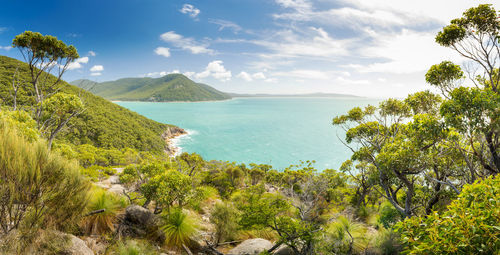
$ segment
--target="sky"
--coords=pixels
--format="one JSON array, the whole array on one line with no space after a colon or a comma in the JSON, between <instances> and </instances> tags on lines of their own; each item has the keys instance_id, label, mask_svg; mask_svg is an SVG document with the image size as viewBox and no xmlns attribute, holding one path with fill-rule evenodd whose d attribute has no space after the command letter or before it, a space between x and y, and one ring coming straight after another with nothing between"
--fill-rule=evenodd
<instances>
[{"instance_id":1,"label":"sky","mask_svg":"<svg viewBox=\"0 0 500 255\"><path fill-rule=\"evenodd\" d=\"M221 0L178 1L174 0L94 0L12 1L2 0L0 4L0 55L23 59L17 49L10 47L14 36L28 30L48 34L76 47L81 56L62 77L68 81L84 78L100 82L128 77L158 77L171 73L182 73L197 82L205 83L225 92L248 93L271 93L290 94L320 92L350 94L377 98L403 97L410 93L431 88L425 83L424 76L430 66L445 60L463 63L456 53L433 42L436 33L452 19L458 18L467 8L490 2L496 9L500 9L499 1L447 0Z\"/></svg>"}]
</instances>

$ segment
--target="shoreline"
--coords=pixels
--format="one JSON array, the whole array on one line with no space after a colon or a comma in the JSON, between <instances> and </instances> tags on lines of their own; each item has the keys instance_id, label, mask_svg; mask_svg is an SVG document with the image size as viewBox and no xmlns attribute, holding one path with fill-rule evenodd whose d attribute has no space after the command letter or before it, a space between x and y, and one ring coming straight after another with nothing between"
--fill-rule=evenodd
<instances>
[{"instance_id":1,"label":"shoreline","mask_svg":"<svg viewBox=\"0 0 500 255\"><path fill-rule=\"evenodd\" d=\"M177 144L178 139L184 136L186 136L190 134L185 130L176 126L171 126L173 127L170 127L166 130L164 132L161 136L164 140L166 143L164 151L169 157L174 157L178 155L179 155L182 150Z\"/></svg>"}]
</instances>

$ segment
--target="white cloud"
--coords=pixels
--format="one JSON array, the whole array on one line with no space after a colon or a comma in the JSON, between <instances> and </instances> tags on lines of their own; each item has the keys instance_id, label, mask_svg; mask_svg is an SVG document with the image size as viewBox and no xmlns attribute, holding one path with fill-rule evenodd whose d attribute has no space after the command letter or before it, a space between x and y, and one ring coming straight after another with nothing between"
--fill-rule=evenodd
<instances>
[{"instance_id":1,"label":"white cloud","mask_svg":"<svg viewBox=\"0 0 500 255\"><path fill-rule=\"evenodd\" d=\"M206 78L211 76L212 77L219 80L224 81L228 81L230 80L232 76L231 71L226 70L224 66L223 65L223 61L217 60L209 63L205 69L205 70L201 72L194 75L195 78L200 79Z\"/></svg>"},{"instance_id":2,"label":"white cloud","mask_svg":"<svg viewBox=\"0 0 500 255\"><path fill-rule=\"evenodd\" d=\"M258 73L254 73L252 76L252 78L257 79L266 79L266 77L263 72L256 72Z\"/></svg>"},{"instance_id":3,"label":"white cloud","mask_svg":"<svg viewBox=\"0 0 500 255\"><path fill-rule=\"evenodd\" d=\"M194 40L193 38L185 37L176 33L174 32L176 31L170 31L160 35L161 40L170 43L176 47L186 50L190 51L191 53L196 54L206 53L211 54L215 53L214 50L208 48L208 45L200 43Z\"/></svg>"},{"instance_id":4,"label":"white cloud","mask_svg":"<svg viewBox=\"0 0 500 255\"><path fill-rule=\"evenodd\" d=\"M78 69L84 66L81 65L84 64L88 63L89 59L89 57L81 57L83 58L79 58L69 64L67 69L70 70Z\"/></svg>"},{"instance_id":5,"label":"white cloud","mask_svg":"<svg viewBox=\"0 0 500 255\"><path fill-rule=\"evenodd\" d=\"M422 0L418 1L385 0L340 0L340 2L362 9L369 10L386 10L392 12L400 12L405 14L408 16L418 17L419 16L437 20L442 23L448 23L451 19L460 17L465 10L471 7L479 5L477 1L469 0L455 0L451 3L448 1ZM498 2L493 0L484 0L480 2L482 3L498 4Z\"/></svg>"},{"instance_id":6,"label":"white cloud","mask_svg":"<svg viewBox=\"0 0 500 255\"><path fill-rule=\"evenodd\" d=\"M92 72L100 72L104 70L103 66L101 65L95 65L89 70Z\"/></svg>"},{"instance_id":7,"label":"white cloud","mask_svg":"<svg viewBox=\"0 0 500 255\"><path fill-rule=\"evenodd\" d=\"M328 80L332 78L332 73L323 71L315 70L304 69L300 69L298 70L285 71L277 72L273 73L273 76L288 77L302 79L327 80Z\"/></svg>"},{"instance_id":8,"label":"white cloud","mask_svg":"<svg viewBox=\"0 0 500 255\"><path fill-rule=\"evenodd\" d=\"M248 82L255 80L265 80L266 78L265 74L263 72L259 72L252 74L250 74L244 71L241 71L236 77L240 78Z\"/></svg>"},{"instance_id":9,"label":"white cloud","mask_svg":"<svg viewBox=\"0 0 500 255\"><path fill-rule=\"evenodd\" d=\"M98 72L93 72L89 75L94 76L99 76L103 74L99 72Z\"/></svg>"},{"instance_id":10,"label":"white cloud","mask_svg":"<svg viewBox=\"0 0 500 255\"><path fill-rule=\"evenodd\" d=\"M0 46L0 50L1 49L8 51L12 49L12 47L10 46ZM1 33L1 29L0 31Z\"/></svg>"},{"instance_id":11,"label":"white cloud","mask_svg":"<svg viewBox=\"0 0 500 255\"><path fill-rule=\"evenodd\" d=\"M377 33L374 37L374 42L370 45L360 49L360 54L365 57L382 59L384 60L375 61L359 69L360 72L373 72L396 73L411 73L415 72L426 71L431 65L436 64L444 60L450 60L455 62L459 62L463 59L450 49L439 46L434 40L436 33L426 32L418 32L404 29L400 34L391 34Z\"/></svg>"},{"instance_id":12,"label":"white cloud","mask_svg":"<svg viewBox=\"0 0 500 255\"><path fill-rule=\"evenodd\" d=\"M88 55L93 57L97 55L96 54L95 52L91 50L91 51L88 52Z\"/></svg>"},{"instance_id":13,"label":"white cloud","mask_svg":"<svg viewBox=\"0 0 500 255\"><path fill-rule=\"evenodd\" d=\"M281 58L286 57L291 58L302 57L325 58L331 59L349 55L350 54L349 47L354 41L350 39L334 39L323 28L308 27L310 28L302 32L306 34L298 34L297 32L290 30L278 31L274 36L274 40L266 40L254 41L252 42L258 45L263 46L271 50L272 54L263 54L260 56L267 58Z\"/></svg>"},{"instance_id":14,"label":"white cloud","mask_svg":"<svg viewBox=\"0 0 500 255\"><path fill-rule=\"evenodd\" d=\"M184 14L187 14L193 18L195 18L199 15L201 11L193 6L194 5L188 4L184 4L182 8L179 11Z\"/></svg>"},{"instance_id":15,"label":"white cloud","mask_svg":"<svg viewBox=\"0 0 500 255\"><path fill-rule=\"evenodd\" d=\"M239 73L236 77L240 78L248 82L252 81L253 80L251 75L246 72L243 71Z\"/></svg>"},{"instance_id":16,"label":"white cloud","mask_svg":"<svg viewBox=\"0 0 500 255\"><path fill-rule=\"evenodd\" d=\"M170 53L169 48L161 47L157 47L154 52L158 55L166 57L170 57Z\"/></svg>"},{"instance_id":17,"label":"white cloud","mask_svg":"<svg viewBox=\"0 0 500 255\"><path fill-rule=\"evenodd\" d=\"M141 75L141 77L147 77L156 78L165 76L169 74L180 73L182 73L178 70L174 70L172 71L166 71L152 72L145 74Z\"/></svg>"},{"instance_id":18,"label":"white cloud","mask_svg":"<svg viewBox=\"0 0 500 255\"><path fill-rule=\"evenodd\" d=\"M1 33L7 30L7 27L0 27L0 33Z\"/></svg>"},{"instance_id":19,"label":"white cloud","mask_svg":"<svg viewBox=\"0 0 500 255\"><path fill-rule=\"evenodd\" d=\"M243 29L240 26L233 22L225 20L217 19L209 19L209 22L215 24L219 25L219 31L221 31L227 28L233 30L234 33L237 33Z\"/></svg>"}]
</instances>

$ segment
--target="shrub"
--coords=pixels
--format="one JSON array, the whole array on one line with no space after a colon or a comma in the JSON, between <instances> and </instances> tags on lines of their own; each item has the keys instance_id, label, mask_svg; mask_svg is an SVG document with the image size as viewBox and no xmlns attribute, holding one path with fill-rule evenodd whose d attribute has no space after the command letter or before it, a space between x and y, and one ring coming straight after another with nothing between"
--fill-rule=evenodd
<instances>
[{"instance_id":1,"label":"shrub","mask_svg":"<svg viewBox=\"0 0 500 255\"><path fill-rule=\"evenodd\" d=\"M144 241L132 240L128 240L124 242L121 242L123 241L118 242L116 246L113 250L112 254L123 255L153 255L158 254L158 253L154 247L148 243Z\"/></svg>"},{"instance_id":2,"label":"shrub","mask_svg":"<svg viewBox=\"0 0 500 255\"><path fill-rule=\"evenodd\" d=\"M399 254L402 250L402 245L401 243L399 234L395 233L392 229L387 229L381 228L377 233L377 234L374 239L374 243L375 249L377 252L377 254L385 254L389 255L394 254Z\"/></svg>"},{"instance_id":3,"label":"shrub","mask_svg":"<svg viewBox=\"0 0 500 255\"><path fill-rule=\"evenodd\" d=\"M233 240L235 239L235 234L237 233L238 225L237 223L238 219L238 212L231 204L227 203L217 203L212 210L210 217L210 222L215 225L215 243L219 243L224 241Z\"/></svg>"},{"instance_id":4,"label":"shrub","mask_svg":"<svg viewBox=\"0 0 500 255\"><path fill-rule=\"evenodd\" d=\"M29 142L14 129L8 126L0 124L0 177L0 212L0 221L1 231L5 234L14 229L18 229L34 233L40 228L47 228L52 227L62 230L67 230L75 226L81 216L87 204L89 184L80 174L78 164L74 161L70 161L56 153L49 151L47 144L44 140Z\"/></svg>"},{"instance_id":5,"label":"shrub","mask_svg":"<svg viewBox=\"0 0 500 255\"><path fill-rule=\"evenodd\" d=\"M389 202L385 201L386 202L382 203L379 209L379 216L377 222L382 225L386 228L390 228L401 219L401 215Z\"/></svg>"},{"instance_id":6,"label":"shrub","mask_svg":"<svg viewBox=\"0 0 500 255\"><path fill-rule=\"evenodd\" d=\"M112 193L106 191L100 188L95 188L92 193L91 198L89 204L87 208L87 213L91 213L103 209L103 212L97 213L84 217L82 224L84 229L87 234L102 234L114 231L114 223L116 222L117 216L127 205L127 201L124 199Z\"/></svg>"},{"instance_id":7,"label":"shrub","mask_svg":"<svg viewBox=\"0 0 500 255\"><path fill-rule=\"evenodd\" d=\"M465 185L459 197L449 205L448 210L441 215L435 212L426 217L413 217L397 224L396 228L401 235L403 243L407 245L407 254L497 254L500 249L500 177L498 177L492 176L483 180L477 180L473 185Z\"/></svg>"},{"instance_id":8,"label":"shrub","mask_svg":"<svg viewBox=\"0 0 500 255\"><path fill-rule=\"evenodd\" d=\"M105 179L112 175L116 174L116 170L110 167L106 167L95 165L86 168L82 168L81 173L86 176L90 178L92 181L96 182L100 180Z\"/></svg>"}]
</instances>

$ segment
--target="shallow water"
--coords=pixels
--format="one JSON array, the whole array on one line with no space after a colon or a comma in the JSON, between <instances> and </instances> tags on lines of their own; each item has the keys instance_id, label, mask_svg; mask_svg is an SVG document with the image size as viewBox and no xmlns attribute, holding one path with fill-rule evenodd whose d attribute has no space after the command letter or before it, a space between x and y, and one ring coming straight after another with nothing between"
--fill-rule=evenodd
<instances>
[{"instance_id":1,"label":"shallow water","mask_svg":"<svg viewBox=\"0 0 500 255\"><path fill-rule=\"evenodd\" d=\"M317 169L322 170L328 168L338 169L341 164L351 156L351 152L339 140L337 136L343 138L345 134L340 128L332 126L332 118L343 113L356 106L365 106L369 104L377 104L380 100L375 99L338 97L326 98L295 97L293 98L237 98L225 101L205 102L162 103L144 102L118 102L116 103L154 120L176 125L187 130L190 134L179 139L176 143L185 151L198 153L208 160L214 159L244 163L263 163L270 164L279 169L308 160L315 160Z\"/></svg>"}]
</instances>

